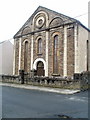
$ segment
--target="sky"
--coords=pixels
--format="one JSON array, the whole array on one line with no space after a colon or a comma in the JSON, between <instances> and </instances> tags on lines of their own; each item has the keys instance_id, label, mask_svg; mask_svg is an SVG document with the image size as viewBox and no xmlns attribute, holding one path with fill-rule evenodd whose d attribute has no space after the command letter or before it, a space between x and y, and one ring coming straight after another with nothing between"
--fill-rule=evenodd
<instances>
[{"instance_id":1,"label":"sky","mask_svg":"<svg viewBox=\"0 0 90 120\"><path fill-rule=\"evenodd\" d=\"M78 20L87 27L88 27L88 4L89 0L0 0L0 42L2 41L9 40L13 41L12 39L13 37L18 31L27 20L34 12L37 8L38 6L42 6L48 8L57 12L61 13L70 17L72 17Z\"/></svg>"}]
</instances>

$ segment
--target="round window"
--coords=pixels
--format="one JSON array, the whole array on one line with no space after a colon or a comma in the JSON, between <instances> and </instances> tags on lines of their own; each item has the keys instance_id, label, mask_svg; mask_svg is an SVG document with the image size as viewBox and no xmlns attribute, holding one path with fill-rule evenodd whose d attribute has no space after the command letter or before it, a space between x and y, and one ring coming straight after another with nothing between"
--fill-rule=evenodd
<instances>
[{"instance_id":1,"label":"round window","mask_svg":"<svg viewBox=\"0 0 90 120\"><path fill-rule=\"evenodd\" d=\"M40 28L44 25L45 21L44 17L40 17L39 18L38 17L36 21L36 25L39 29Z\"/></svg>"}]
</instances>

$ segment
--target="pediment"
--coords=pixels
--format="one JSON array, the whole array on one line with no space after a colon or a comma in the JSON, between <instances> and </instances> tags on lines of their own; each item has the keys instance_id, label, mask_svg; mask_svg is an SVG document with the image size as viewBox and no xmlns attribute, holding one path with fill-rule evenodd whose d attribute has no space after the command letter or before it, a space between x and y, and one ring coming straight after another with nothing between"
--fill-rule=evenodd
<instances>
[{"instance_id":1,"label":"pediment","mask_svg":"<svg viewBox=\"0 0 90 120\"><path fill-rule=\"evenodd\" d=\"M41 6L39 6L36 10L25 23L21 28L14 36L14 38L19 37L17 36L27 35L27 34L32 32L36 30L50 27L53 27L57 25L68 23L76 21L76 20L72 18L62 14L46 8ZM48 24L46 24L46 22L48 19ZM47 14L47 19L46 17Z\"/></svg>"}]
</instances>

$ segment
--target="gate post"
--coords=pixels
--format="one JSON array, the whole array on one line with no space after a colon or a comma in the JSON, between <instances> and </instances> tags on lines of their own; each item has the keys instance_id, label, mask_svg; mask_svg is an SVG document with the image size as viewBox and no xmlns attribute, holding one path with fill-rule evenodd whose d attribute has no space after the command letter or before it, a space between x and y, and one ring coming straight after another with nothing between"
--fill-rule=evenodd
<instances>
[{"instance_id":1,"label":"gate post","mask_svg":"<svg viewBox=\"0 0 90 120\"><path fill-rule=\"evenodd\" d=\"M19 74L21 82L21 84L24 84L24 70L19 70Z\"/></svg>"}]
</instances>

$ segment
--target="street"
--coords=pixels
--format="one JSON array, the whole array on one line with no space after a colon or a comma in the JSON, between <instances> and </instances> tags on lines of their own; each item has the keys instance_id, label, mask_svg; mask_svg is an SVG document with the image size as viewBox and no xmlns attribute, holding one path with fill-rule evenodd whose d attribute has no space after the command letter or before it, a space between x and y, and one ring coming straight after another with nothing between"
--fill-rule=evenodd
<instances>
[{"instance_id":1,"label":"street","mask_svg":"<svg viewBox=\"0 0 90 120\"><path fill-rule=\"evenodd\" d=\"M18 88L9 87L3 86L2 89L2 117L5 118L58 118L60 114L61 115L65 115L74 118L88 118L88 93L87 91L71 95L64 95L56 93L44 92L36 90L30 90ZM1 90L1 85L0 88ZM0 96L1 98L1 94Z\"/></svg>"}]
</instances>

